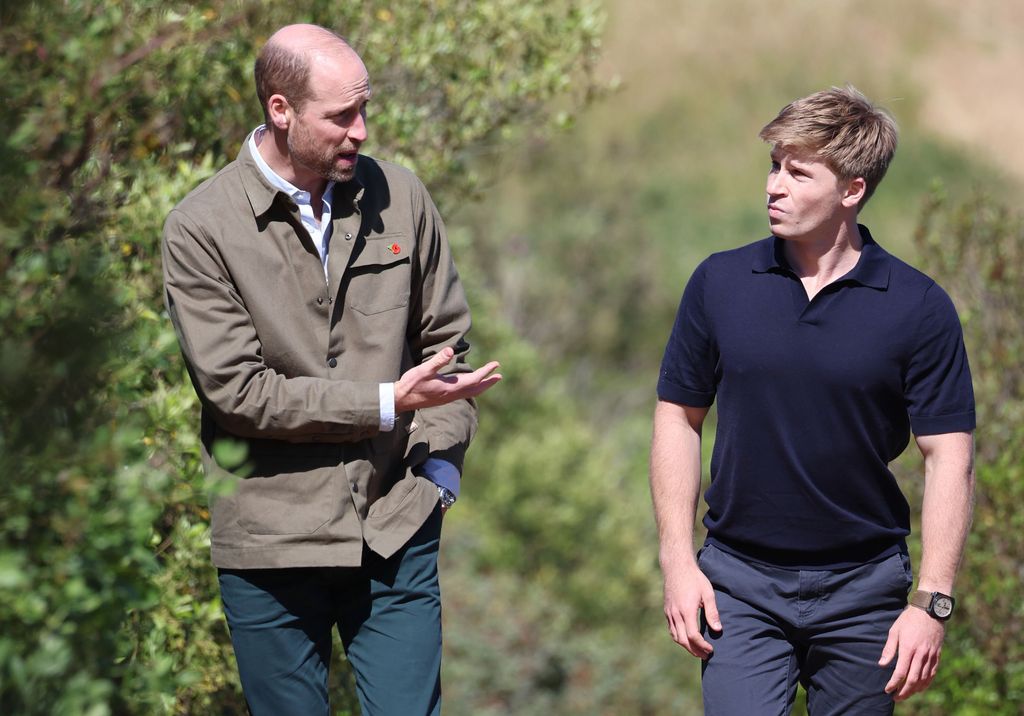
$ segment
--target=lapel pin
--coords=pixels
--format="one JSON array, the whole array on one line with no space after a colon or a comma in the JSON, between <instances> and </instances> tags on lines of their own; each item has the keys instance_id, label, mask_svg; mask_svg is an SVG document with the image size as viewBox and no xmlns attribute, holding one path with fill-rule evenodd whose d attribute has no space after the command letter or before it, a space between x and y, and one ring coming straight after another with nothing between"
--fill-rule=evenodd
<instances>
[{"instance_id":1,"label":"lapel pin","mask_svg":"<svg viewBox=\"0 0 1024 716\"><path fill-rule=\"evenodd\" d=\"M396 255L400 253L401 249L398 243L393 243L388 247L392 254Z\"/></svg>"}]
</instances>

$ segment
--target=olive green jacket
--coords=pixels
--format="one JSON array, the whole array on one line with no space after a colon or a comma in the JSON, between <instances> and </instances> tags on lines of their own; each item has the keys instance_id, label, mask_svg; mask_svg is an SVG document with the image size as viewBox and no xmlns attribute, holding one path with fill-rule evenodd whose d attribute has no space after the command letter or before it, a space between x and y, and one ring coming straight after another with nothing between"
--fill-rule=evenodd
<instances>
[{"instance_id":1,"label":"olive green jacket","mask_svg":"<svg viewBox=\"0 0 1024 716\"><path fill-rule=\"evenodd\" d=\"M327 273L291 199L268 184L245 144L237 159L188 195L167 217L162 238L166 304L202 407L201 428L202 457L213 487L212 550L214 564L222 569L360 565L364 543L385 558L401 548L438 503L435 486L415 469L429 457L445 458L459 468L476 427L476 406L468 400L397 416L393 431L380 432L379 383L396 381L403 372L449 345L456 350L452 371L467 371L469 311L450 253L442 221L425 188L413 174L395 165L360 156L354 181L335 185L332 203L332 232Z\"/></svg>"}]
</instances>

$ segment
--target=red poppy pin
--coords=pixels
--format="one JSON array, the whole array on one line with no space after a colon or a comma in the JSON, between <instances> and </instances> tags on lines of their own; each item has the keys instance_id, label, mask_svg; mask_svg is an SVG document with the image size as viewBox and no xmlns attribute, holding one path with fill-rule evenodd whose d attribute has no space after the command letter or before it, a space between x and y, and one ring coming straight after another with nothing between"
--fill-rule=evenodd
<instances>
[{"instance_id":1,"label":"red poppy pin","mask_svg":"<svg viewBox=\"0 0 1024 716\"><path fill-rule=\"evenodd\" d=\"M388 247L392 254L396 255L400 253L401 249L400 245L396 243L393 243Z\"/></svg>"}]
</instances>

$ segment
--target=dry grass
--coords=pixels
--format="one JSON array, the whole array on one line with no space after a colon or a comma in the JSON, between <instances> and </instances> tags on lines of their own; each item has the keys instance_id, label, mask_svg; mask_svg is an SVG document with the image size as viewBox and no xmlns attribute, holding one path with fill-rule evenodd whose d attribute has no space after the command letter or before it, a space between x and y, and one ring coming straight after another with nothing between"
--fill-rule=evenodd
<instances>
[{"instance_id":1,"label":"dry grass","mask_svg":"<svg viewBox=\"0 0 1024 716\"><path fill-rule=\"evenodd\" d=\"M1016 0L920 0L916 2L789 0L781 4L748 0L608 0L609 22L602 76L622 78L622 103L640 114L655 112L680 94L707 88L708 97L718 97L722 87L736 87L738 105L764 118L794 96L831 84L851 82L893 110L902 125L915 124L954 144L973 152L1024 181L1024 41L1024 4Z\"/></svg>"}]
</instances>

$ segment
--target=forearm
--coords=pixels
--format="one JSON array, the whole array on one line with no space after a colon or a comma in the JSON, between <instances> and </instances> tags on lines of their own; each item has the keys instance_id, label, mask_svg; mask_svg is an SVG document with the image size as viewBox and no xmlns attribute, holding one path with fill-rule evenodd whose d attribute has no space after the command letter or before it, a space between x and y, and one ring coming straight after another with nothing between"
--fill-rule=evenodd
<instances>
[{"instance_id":1,"label":"forearm","mask_svg":"<svg viewBox=\"0 0 1024 716\"><path fill-rule=\"evenodd\" d=\"M461 472L466 450L476 431L478 420L476 400L471 399L463 399L444 405L419 410L419 419L422 423L430 445L430 456L443 459L453 464Z\"/></svg>"},{"instance_id":2,"label":"forearm","mask_svg":"<svg viewBox=\"0 0 1024 716\"><path fill-rule=\"evenodd\" d=\"M306 377L286 377L266 367L259 367L250 372L238 371L229 382L222 385L212 380L195 377L196 388L205 405L219 425L234 435L246 438L283 440L295 442L351 442L374 436L380 431L379 386L374 383Z\"/></svg>"},{"instance_id":3,"label":"forearm","mask_svg":"<svg viewBox=\"0 0 1024 716\"><path fill-rule=\"evenodd\" d=\"M970 433L953 433L948 435L932 436L918 440L925 458L925 487L922 511L922 554L919 572L918 589L952 593L972 517L974 481L973 454L973 440Z\"/></svg>"},{"instance_id":4,"label":"forearm","mask_svg":"<svg viewBox=\"0 0 1024 716\"><path fill-rule=\"evenodd\" d=\"M418 363L438 355L448 347L454 358L437 371L443 375L462 375L474 372L467 359L470 347L467 337L471 327L470 309L454 263L443 222L425 190L421 189L418 198L423 203L418 246L418 290L410 312L409 346L414 360ZM461 471L464 455L477 427L477 404L471 397L417 409L417 421L423 428L430 444L431 455L452 463ZM400 387L396 386L396 406L400 409L403 402Z\"/></svg>"},{"instance_id":5,"label":"forearm","mask_svg":"<svg viewBox=\"0 0 1024 716\"><path fill-rule=\"evenodd\" d=\"M650 485L659 535L661 565L663 570L694 563L693 531L701 483L701 426L706 409L692 409L659 400L655 413L650 464Z\"/></svg>"}]
</instances>

